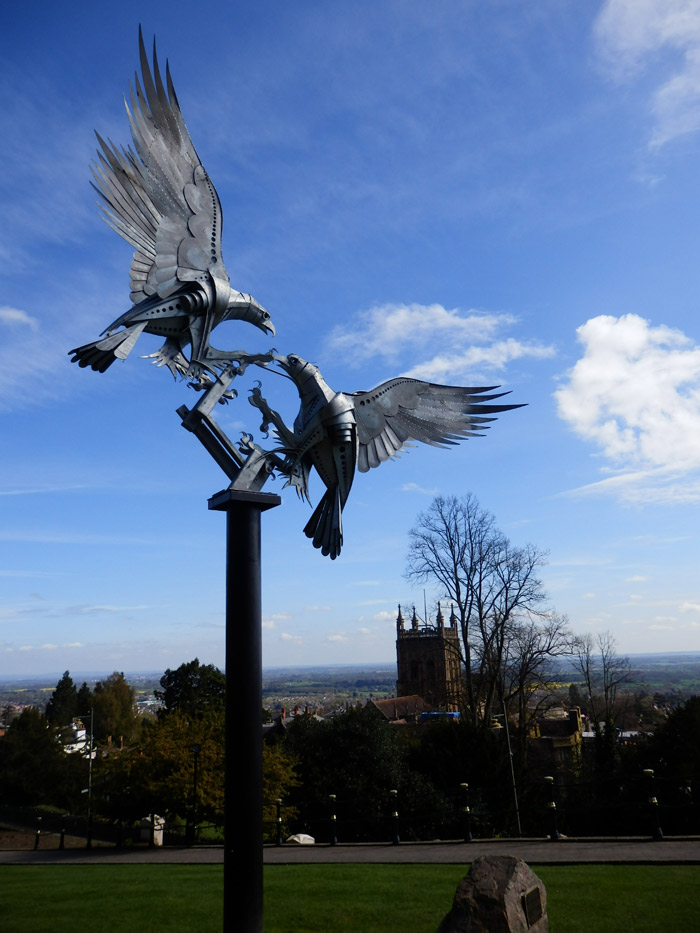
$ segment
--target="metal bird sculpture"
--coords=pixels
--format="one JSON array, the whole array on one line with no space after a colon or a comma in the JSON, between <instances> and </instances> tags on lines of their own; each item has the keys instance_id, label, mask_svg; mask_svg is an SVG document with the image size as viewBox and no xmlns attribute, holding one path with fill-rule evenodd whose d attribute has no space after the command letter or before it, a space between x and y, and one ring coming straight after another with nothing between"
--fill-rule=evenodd
<instances>
[{"instance_id":1,"label":"metal bird sculpture","mask_svg":"<svg viewBox=\"0 0 700 933\"><path fill-rule=\"evenodd\" d=\"M222 212L219 197L193 146L178 103L167 63L166 68L167 93L159 70L154 40L152 74L139 28L139 41L142 83L136 74L133 86L129 85L130 104L125 100L134 148L119 149L96 134L101 148L92 169L105 221L135 249L130 271L132 308L116 319L98 340L70 351L73 362L103 373L116 359L126 359L142 332L163 336L166 342L149 357L157 366L167 366L174 376L201 377L203 372L221 370L249 356L242 351L221 351L209 345L210 333L224 320L245 320L266 332L275 333L269 314L253 297L232 289L221 254ZM192 348L188 359L186 349L189 344Z\"/></svg>"},{"instance_id":2,"label":"metal bird sculpture","mask_svg":"<svg viewBox=\"0 0 700 933\"><path fill-rule=\"evenodd\" d=\"M438 385L406 377L390 379L369 392L337 393L326 383L317 366L294 355L273 355L273 359L296 386L301 405L292 430L288 428L278 413L271 409L257 387L253 389L249 401L263 412L262 430L266 432L272 424L280 441L280 449L270 452L273 466L288 477L288 483L295 486L299 495L308 499L308 484L311 467L315 468L327 489L303 531L323 553L334 560L340 553L343 544L342 513L352 485L356 469L363 473L396 456L414 440L442 448L471 436L479 436L495 418L490 416L523 406L491 403L509 393L492 393L497 387L462 387Z\"/></svg>"},{"instance_id":3,"label":"metal bird sculpture","mask_svg":"<svg viewBox=\"0 0 700 933\"><path fill-rule=\"evenodd\" d=\"M335 560L343 545L342 514L357 470L365 472L396 456L414 440L442 448L483 432L496 414L523 406L492 403L507 393L493 392L497 387L443 386L405 377L388 380L369 392L337 393L323 379L318 367L296 355L262 354L219 350L210 345L210 333L224 320L244 320L274 335L269 314L251 296L231 289L221 253L222 211L218 196L193 146L180 109L167 65L165 85L161 76L154 41L152 71L139 28L141 80L137 74L125 102L134 148L121 149L97 136L100 146L93 173L105 221L135 248L130 271L132 308L116 319L97 340L70 351L73 362L103 373L116 359L126 359L142 332L165 337L162 347L147 357L177 376L190 377L189 385L203 394L195 406L177 408L184 427L195 435L231 480L230 490L256 495L270 477L279 472L308 501L310 472L314 468L327 488L303 531L323 553ZM236 446L212 416L216 406L237 396L229 386L251 363L265 368L273 362L294 383L300 399L300 410L291 429L255 387L249 401L263 413L262 431L273 427L280 442L276 449L264 450L246 433Z\"/></svg>"}]
</instances>

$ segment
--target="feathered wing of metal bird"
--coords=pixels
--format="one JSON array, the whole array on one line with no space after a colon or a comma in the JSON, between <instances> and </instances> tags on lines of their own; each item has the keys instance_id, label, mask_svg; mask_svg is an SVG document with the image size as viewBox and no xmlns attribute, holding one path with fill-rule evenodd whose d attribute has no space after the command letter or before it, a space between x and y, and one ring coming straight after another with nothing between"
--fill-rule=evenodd
<instances>
[{"instance_id":1,"label":"feathered wing of metal bird","mask_svg":"<svg viewBox=\"0 0 700 933\"><path fill-rule=\"evenodd\" d=\"M100 339L71 351L73 361L103 373L116 359L125 359L143 331L165 337L164 345L150 357L155 364L167 366L174 375L199 376L203 370L223 369L243 351L220 351L209 345L210 332L224 320L245 320L266 332L275 333L268 312L250 296L232 289L221 254L222 211L218 195L196 152L182 115L167 65L165 86L160 75L154 40L152 73L139 28L139 42L142 83L137 75L129 90L130 103L125 100L134 148L121 149L99 137L98 161L92 167L105 221L135 248L130 270L132 308L115 320ZM188 360L185 350L189 343L192 349Z\"/></svg>"},{"instance_id":2,"label":"feathered wing of metal bird","mask_svg":"<svg viewBox=\"0 0 700 933\"><path fill-rule=\"evenodd\" d=\"M385 382L368 392L343 393L332 391L317 367L295 355L274 355L275 360L296 385L302 403L292 430L287 428L278 413L270 409L258 390L254 390L250 401L266 415L263 427L273 424L281 443L280 452L285 455L283 471L300 494L307 498L310 469L315 468L327 489L303 531L323 553L334 559L339 555L343 543L342 513L353 482L355 471L366 472L395 457L413 441L440 447L452 446L469 437L482 436L497 414L524 406L517 404L492 404L509 393L493 391L499 386L479 387L444 386L406 377L399 377Z\"/></svg>"}]
</instances>

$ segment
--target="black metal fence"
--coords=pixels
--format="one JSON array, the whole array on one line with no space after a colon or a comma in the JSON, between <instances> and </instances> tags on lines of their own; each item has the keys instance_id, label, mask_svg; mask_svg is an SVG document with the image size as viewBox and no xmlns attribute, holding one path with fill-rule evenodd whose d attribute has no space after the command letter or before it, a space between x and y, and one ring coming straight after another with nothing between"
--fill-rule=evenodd
<instances>
[{"instance_id":1,"label":"black metal fence","mask_svg":"<svg viewBox=\"0 0 700 933\"><path fill-rule=\"evenodd\" d=\"M558 783L556 779L531 782L517 788L520 834L532 837L636 837L661 839L665 836L700 836L700 775L681 781L657 777L648 770L636 778L621 780ZM319 843L430 841L518 835L514 799L504 799L502 811L494 812L485 808L479 787L459 784L436 806L434 800L424 808L414 795L410 801L394 790L370 799L346 797L335 788L320 800L295 800L295 814L288 813L282 801L276 818L265 821L264 830L266 842L281 842L293 833L307 833ZM93 842L117 845L154 844L138 823L129 824L33 808L0 806L0 823L35 833L35 847L62 848L66 835L84 839L89 847ZM164 825L163 844L181 846L196 842L221 840L220 828L204 823L198 825L194 841L184 822Z\"/></svg>"}]
</instances>

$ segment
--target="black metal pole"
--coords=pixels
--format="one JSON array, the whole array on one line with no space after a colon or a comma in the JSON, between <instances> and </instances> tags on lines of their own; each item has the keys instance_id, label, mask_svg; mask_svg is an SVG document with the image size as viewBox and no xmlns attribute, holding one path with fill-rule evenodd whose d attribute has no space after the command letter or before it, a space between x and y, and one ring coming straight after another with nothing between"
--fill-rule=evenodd
<instances>
[{"instance_id":1,"label":"black metal pole","mask_svg":"<svg viewBox=\"0 0 700 933\"><path fill-rule=\"evenodd\" d=\"M228 489L209 499L209 509L227 512L226 597L226 709L225 738L224 888L223 930L228 933L263 933L262 809L262 745L261 722L262 695L261 602L261 547L260 512L281 504L280 497L272 494L248 492Z\"/></svg>"},{"instance_id":2,"label":"black metal pole","mask_svg":"<svg viewBox=\"0 0 700 933\"><path fill-rule=\"evenodd\" d=\"M277 797L276 802L276 841L275 843L277 847L281 847L282 843L282 824L281 811L282 799Z\"/></svg>"},{"instance_id":3,"label":"black metal pole","mask_svg":"<svg viewBox=\"0 0 700 933\"><path fill-rule=\"evenodd\" d=\"M337 845L337 826L336 803L337 798L335 794L329 794L330 812L330 838L329 843L332 847Z\"/></svg>"},{"instance_id":4,"label":"black metal pole","mask_svg":"<svg viewBox=\"0 0 700 933\"><path fill-rule=\"evenodd\" d=\"M398 804L397 800L398 792L395 788L389 791L390 795L390 800L392 804L392 814L391 814L393 825L393 832L392 845L400 845L399 824Z\"/></svg>"},{"instance_id":5,"label":"black metal pole","mask_svg":"<svg viewBox=\"0 0 700 933\"><path fill-rule=\"evenodd\" d=\"M471 813L469 803L469 787L468 783L463 783L459 785L464 791L465 796L464 801L464 839L465 843L471 843L473 839L471 828Z\"/></svg>"},{"instance_id":6,"label":"black metal pole","mask_svg":"<svg viewBox=\"0 0 700 933\"><path fill-rule=\"evenodd\" d=\"M191 846L196 844L197 834L197 788L198 766L198 757L202 747L198 744L193 744L192 749L194 758L193 773L193 790L191 820L191 825L188 830L187 846Z\"/></svg>"},{"instance_id":7,"label":"black metal pole","mask_svg":"<svg viewBox=\"0 0 700 933\"><path fill-rule=\"evenodd\" d=\"M554 777L550 775L544 777L544 781L549 785L550 791L550 799L547 806L550 811L550 821L551 825L550 838L551 841L559 841L561 836L558 830L557 815L557 808L556 803Z\"/></svg>"},{"instance_id":8,"label":"black metal pole","mask_svg":"<svg viewBox=\"0 0 700 933\"><path fill-rule=\"evenodd\" d=\"M655 773L653 769L644 769L643 774L648 778L649 784L649 794L648 801L651 820L651 833L653 841L662 841L664 837L661 826L660 819L658 799L655 792Z\"/></svg>"}]
</instances>

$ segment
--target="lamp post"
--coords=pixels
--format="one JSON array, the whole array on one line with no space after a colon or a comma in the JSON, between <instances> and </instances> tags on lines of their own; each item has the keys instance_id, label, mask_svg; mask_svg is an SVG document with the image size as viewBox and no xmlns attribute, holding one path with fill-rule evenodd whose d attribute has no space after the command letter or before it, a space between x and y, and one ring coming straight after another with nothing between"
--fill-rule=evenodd
<instances>
[{"instance_id":1,"label":"lamp post","mask_svg":"<svg viewBox=\"0 0 700 933\"><path fill-rule=\"evenodd\" d=\"M337 827L336 804L336 794L329 794L330 814L330 819L331 823L330 828L330 846L337 846Z\"/></svg>"},{"instance_id":2,"label":"lamp post","mask_svg":"<svg viewBox=\"0 0 700 933\"><path fill-rule=\"evenodd\" d=\"M469 803L469 787L468 783L461 783L460 787L464 792L464 806L463 810L464 814L464 839L465 843L472 843L471 820L471 815Z\"/></svg>"},{"instance_id":3,"label":"lamp post","mask_svg":"<svg viewBox=\"0 0 700 933\"><path fill-rule=\"evenodd\" d=\"M193 769L193 789L192 814L190 838L188 840L188 845L195 845L197 837L197 789L198 767L198 759L202 747L198 744L193 744L192 749L194 758Z\"/></svg>"},{"instance_id":4,"label":"lamp post","mask_svg":"<svg viewBox=\"0 0 700 933\"><path fill-rule=\"evenodd\" d=\"M555 795L555 790L554 777L550 775L544 777L544 781L549 785L550 791L550 799L547 806L551 814L551 828L550 839L553 841L559 841L561 836L558 830L557 821L557 809Z\"/></svg>"},{"instance_id":5,"label":"lamp post","mask_svg":"<svg viewBox=\"0 0 700 933\"><path fill-rule=\"evenodd\" d=\"M278 797L275 802L276 806L276 838L275 845L280 848L282 844L282 826L281 811L282 799Z\"/></svg>"},{"instance_id":6,"label":"lamp post","mask_svg":"<svg viewBox=\"0 0 700 933\"><path fill-rule=\"evenodd\" d=\"M92 783L93 761L94 714L94 707L91 707L90 714L90 732L89 755L88 794L87 823L87 829L86 848L92 848L92 825L93 821L92 810Z\"/></svg>"},{"instance_id":7,"label":"lamp post","mask_svg":"<svg viewBox=\"0 0 700 933\"><path fill-rule=\"evenodd\" d=\"M647 778L649 782L649 792L648 801L651 820L652 838L655 841L663 841L663 834L660 823L660 817L658 800L655 793L655 774L653 769L644 769L643 773Z\"/></svg>"},{"instance_id":8,"label":"lamp post","mask_svg":"<svg viewBox=\"0 0 700 933\"><path fill-rule=\"evenodd\" d=\"M392 809L391 818L392 816L394 834L393 835L392 844L396 845L400 844L399 827L399 816L397 806L397 801L398 791L395 789L390 789L390 797L392 805Z\"/></svg>"},{"instance_id":9,"label":"lamp post","mask_svg":"<svg viewBox=\"0 0 700 933\"><path fill-rule=\"evenodd\" d=\"M503 715L510 768L512 790L514 802L515 813L518 836L522 836L521 824L519 810L519 805L514 767L512 747L511 745L509 729L505 700L502 701L503 714L493 714L494 720ZM500 729L500 726L495 727Z\"/></svg>"}]
</instances>

